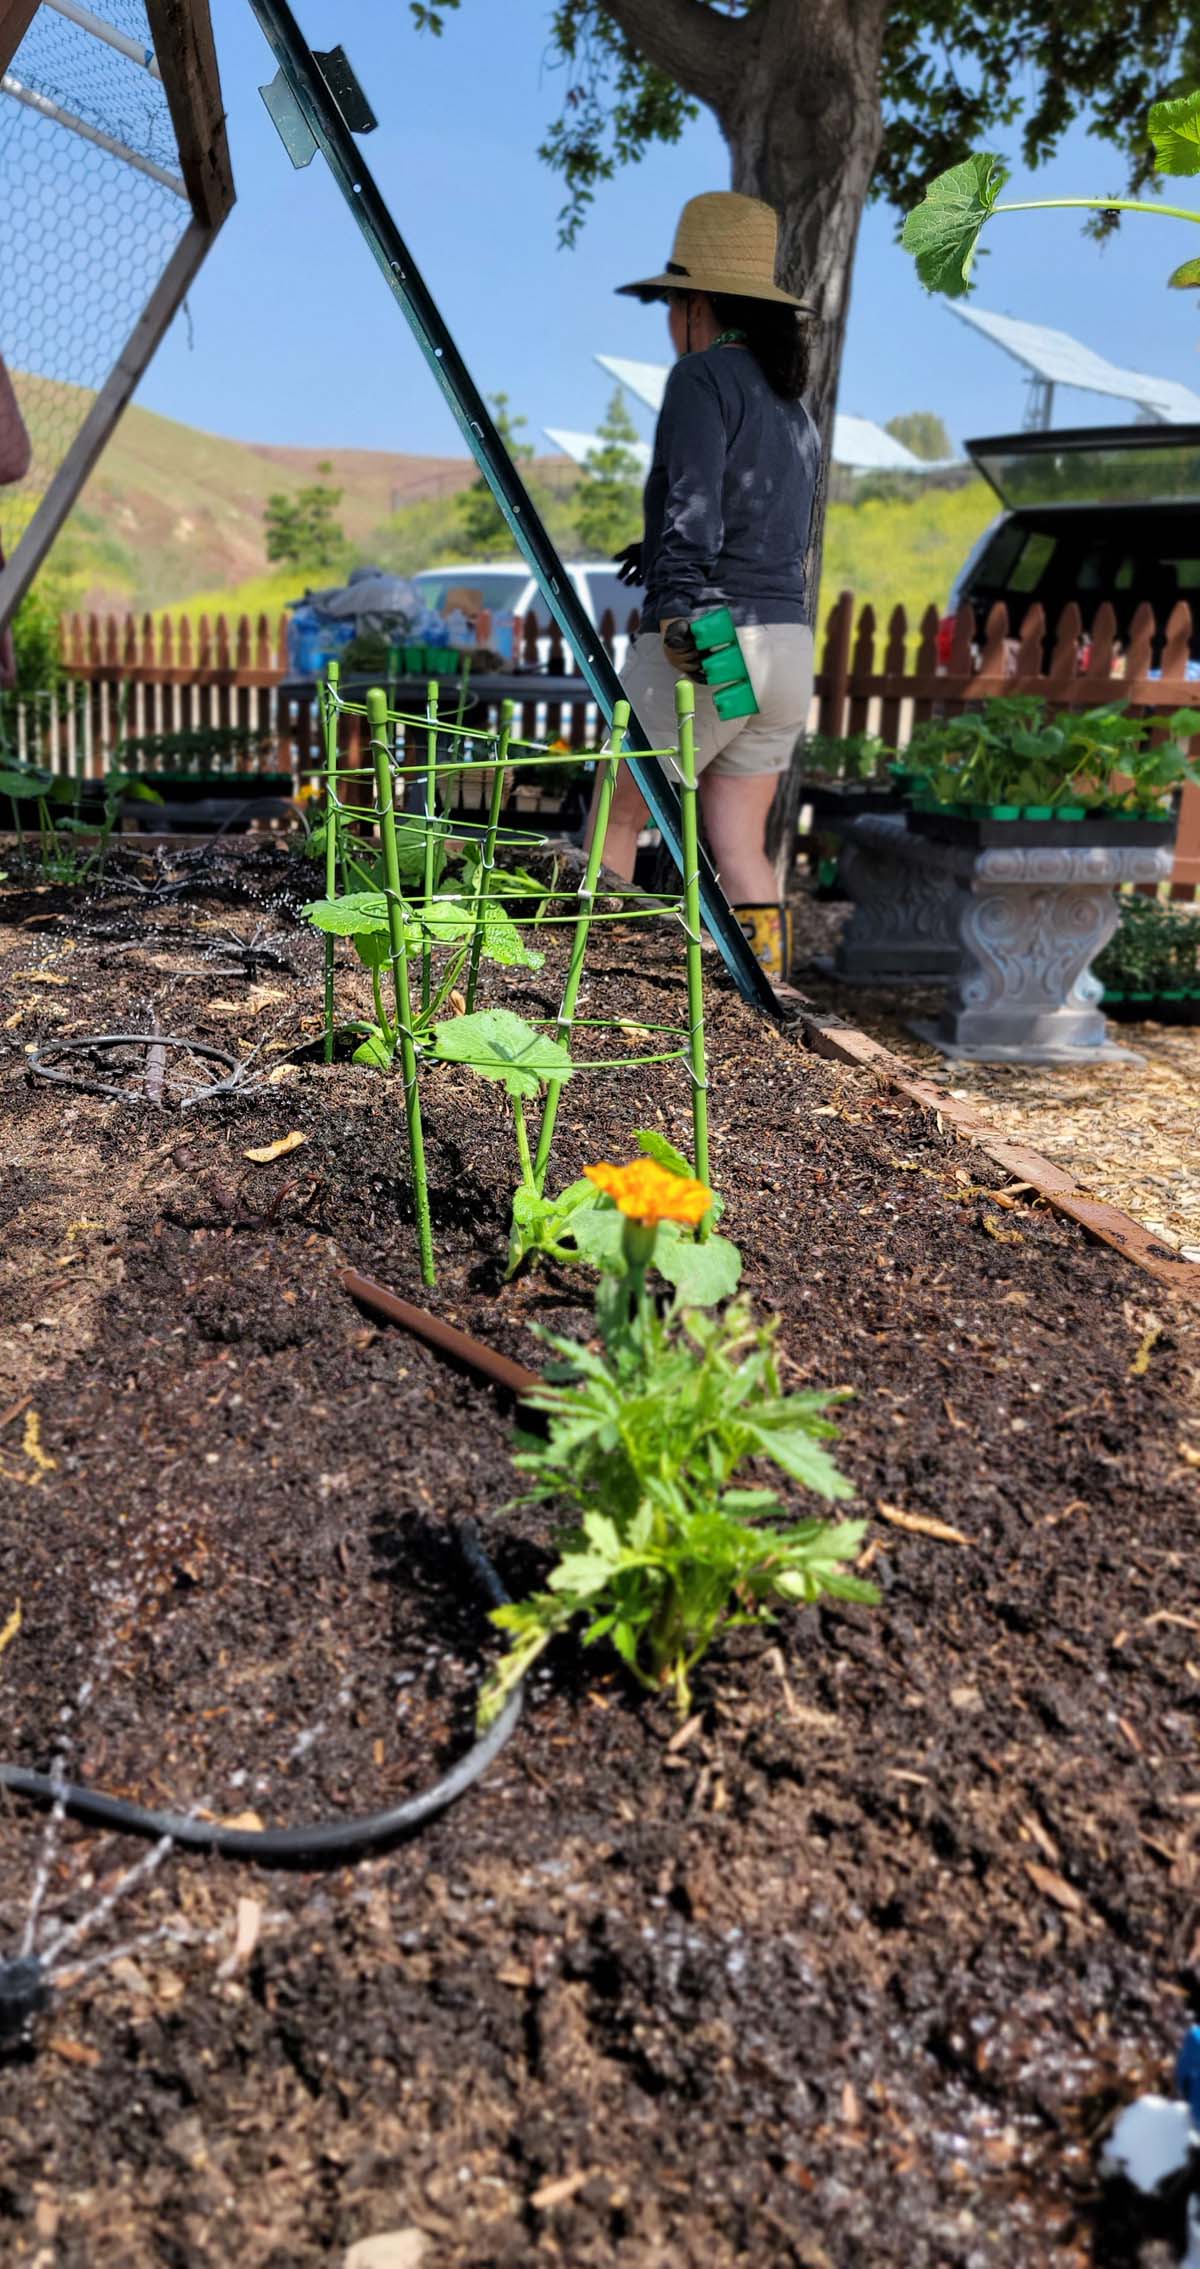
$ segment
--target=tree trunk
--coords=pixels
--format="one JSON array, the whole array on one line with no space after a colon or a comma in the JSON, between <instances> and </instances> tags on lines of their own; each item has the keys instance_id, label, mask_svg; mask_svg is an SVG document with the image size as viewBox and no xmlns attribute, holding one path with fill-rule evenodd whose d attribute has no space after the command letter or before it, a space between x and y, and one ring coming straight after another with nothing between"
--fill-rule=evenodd
<instances>
[{"instance_id":1,"label":"tree trunk","mask_svg":"<svg viewBox=\"0 0 1200 2269\"><path fill-rule=\"evenodd\" d=\"M748 21L742 71L718 117L731 151L733 188L765 199L780 214L780 282L813 304L808 403L822 436L822 474L810 534L807 577L816 614L834 418L858 231L882 137L879 74L886 10L879 0L769 0ZM786 882L800 803L799 750L773 807L767 842Z\"/></svg>"},{"instance_id":2,"label":"tree trunk","mask_svg":"<svg viewBox=\"0 0 1200 2269\"><path fill-rule=\"evenodd\" d=\"M730 150L733 189L765 199L780 219L779 281L816 307L810 328L810 381L807 399L821 436L823 469L811 526L808 559L809 589L816 609L834 417L858 230L882 138L880 68L888 0L763 0L745 16L728 18L700 0L599 0L649 59L713 108ZM773 809L767 847L789 868L799 802L799 767L795 759Z\"/></svg>"}]
</instances>

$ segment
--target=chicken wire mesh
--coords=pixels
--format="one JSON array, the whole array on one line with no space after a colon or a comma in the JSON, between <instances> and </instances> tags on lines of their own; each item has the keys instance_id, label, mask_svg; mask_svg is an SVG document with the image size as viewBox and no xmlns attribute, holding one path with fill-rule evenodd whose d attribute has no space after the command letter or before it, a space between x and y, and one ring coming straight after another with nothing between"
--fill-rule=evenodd
<instances>
[{"instance_id":1,"label":"chicken wire mesh","mask_svg":"<svg viewBox=\"0 0 1200 2269\"><path fill-rule=\"evenodd\" d=\"M143 0L98 0L89 8L74 0L43 0L0 82L0 347L34 448L28 476L0 489L0 546L10 559L191 220L167 98L153 65L150 27Z\"/></svg>"}]
</instances>

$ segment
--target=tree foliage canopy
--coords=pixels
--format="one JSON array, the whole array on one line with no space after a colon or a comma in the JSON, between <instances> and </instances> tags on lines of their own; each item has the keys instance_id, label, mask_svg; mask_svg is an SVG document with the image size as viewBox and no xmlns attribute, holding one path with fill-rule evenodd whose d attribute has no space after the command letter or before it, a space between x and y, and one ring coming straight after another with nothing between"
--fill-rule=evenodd
<instances>
[{"instance_id":1,"label":"tree foliage canopy","mask_svg":"<svg viewBox=\"0 0 1200 2269\"><path fill-rule=\"evenodd\" d=\"M905 212L926 183L972 148L1020 124L1020 154L1031 167L1048 158L1071 121L1085 114L1092 132L1113 151L1115 171L1129 188L1142 188L1152 171L1144 120L1151 102L1200 82L1200 7L1187 0L998 0L878 0L885 23L880 81L884 133L871 193ZM722 118L738 87L738 44L755 41L770 20L808 15L808 0L558 0L551 13L548 58L562 68L564 92L540 153L565 180L562 237L572 242L600 185L659 142L676 142L702 99ZM409 0L418 27L439 35L463 0Z\"/></svg>"},{"instance_id":2,"label":"tree foliage canopy","mask_svg":"<svg viewBox=\"0 0 1200 2269\"><path fill-rule=\"evenodd\" d=\"M619 386L612 396L604 419L597 428L597 446L589 454L585 477L575 496L575 517L581 543L587 553L609 556L641 536L643 476L635 446L639 436Z\"/></svg>"},{"instance_id":3,"label":"tree foliage canopy","mask_svg":"<svg viewBox=\"0 0 1200 2269\"><path fill-rule=\"evenodd\" d=\"M344 491L321 480L292 492L273 492L266 501L264 524L267 557L272 563L314 569L334 570L343 565L347 556L347 540L336 514ZM315 468L321 476L333 468L324 460Z\"/></svg>"},{"instance_id":4,"label":"tree foliage canopy","mask_svg":"<svg viewBox=\"0 0 1200 2269\"><path fill-rule=\"evenodd\" d=\"M954 454L953 445L944 422L937 413L926 409L897 415L888 420L884 429L919 459L935 462L952 458Z\"/></svg>"}]
</instances>

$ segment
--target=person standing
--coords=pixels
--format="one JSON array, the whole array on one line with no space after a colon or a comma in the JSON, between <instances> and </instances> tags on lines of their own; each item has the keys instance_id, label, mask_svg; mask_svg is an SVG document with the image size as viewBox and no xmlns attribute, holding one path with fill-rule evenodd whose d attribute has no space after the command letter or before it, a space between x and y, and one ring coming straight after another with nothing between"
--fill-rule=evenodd
<instances>
[{"instance_id":1,"label":"person standing","mask_svg":"<svg viewBox=\"0 0 1200 2269\"><path fill-rule=\"evenodd\" d=\"M769 976L787 977L786 923L764 837L777 782L806 723L813 689L813 602L804 567L820 466L819 434L803 400L808 373L803 319L812 309L776 284L777 218L770 205L733 192L711 192L692 198L683 209L666 271L619 288L647 303L665 300L676 362L667 379L645 492L643 540L620 555L622 580L646 585L641 627L621 680L639 721L657 749L676 743L675 682L684 673L696 679L696 752L704 826L723 888ZM690 626L695 617L723 605L732 613L759 712L753 716L722 720L704 680ZM605 860L630 880L647 809L630 772L621 768L609 823Z\"/></svg>"}]
</instances>

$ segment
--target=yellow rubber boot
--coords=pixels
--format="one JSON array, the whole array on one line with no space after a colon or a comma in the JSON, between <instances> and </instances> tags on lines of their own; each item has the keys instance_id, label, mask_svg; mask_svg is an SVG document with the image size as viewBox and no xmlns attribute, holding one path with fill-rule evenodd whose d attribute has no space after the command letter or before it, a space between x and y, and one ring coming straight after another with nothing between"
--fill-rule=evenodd
<instances>
[{"instance_id":1,"label":"yellow rubber boot","mask_svg":"<svg viewBox=\"0 0 1200 2269\"><path fill-rule=\"evenodd\" d=\"M733 911L760 965L773 983L789 982L792 956L792 929L791 908L776 902L736 905Z\"/></svg>"}]
</instances>

